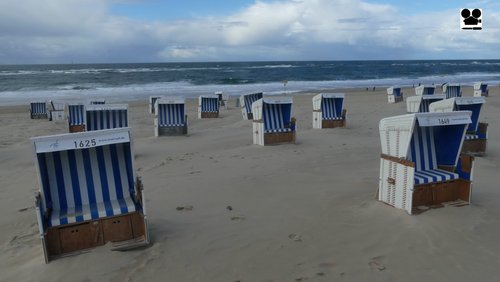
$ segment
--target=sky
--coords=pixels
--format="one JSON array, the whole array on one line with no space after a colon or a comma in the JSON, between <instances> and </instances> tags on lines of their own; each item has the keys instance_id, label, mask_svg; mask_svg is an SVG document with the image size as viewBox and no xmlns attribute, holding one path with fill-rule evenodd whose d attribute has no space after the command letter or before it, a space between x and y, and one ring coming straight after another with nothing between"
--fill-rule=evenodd
<instances>
[{"instance_id":1,"label":"sky","mask_svg":"<svg viewBox=\"0 0 500 282\"><path fill-rule=\"evenodd\" d=\"M77 63L193 62L198 61L274 61L297 60L407 60L430 59L500 59L500 1L426 0L422 1L366 0L176 0L0 0L0 64ZM482 8L482 31L460 30L460 8Z\"/></svg>"}]
</instances>

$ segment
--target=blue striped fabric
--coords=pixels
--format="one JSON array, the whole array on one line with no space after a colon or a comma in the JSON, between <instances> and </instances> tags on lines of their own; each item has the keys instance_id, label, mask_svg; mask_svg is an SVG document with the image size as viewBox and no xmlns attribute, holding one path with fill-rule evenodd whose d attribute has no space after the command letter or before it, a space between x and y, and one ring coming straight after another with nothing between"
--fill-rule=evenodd
<instances>
[{"instance_id":1,"label":"blue striped fabric","mask_svg":"<svg viewBox=\"0 0 500 282\"><path fill-rule=\"evenodd\" d=\"M424 86L422 95L433 95L435 92L435 88L433 87L425 87Z\"/></svg>"},{"instance_id":2,"label":"blue striped fabric","mask_svg":"<svg viewBox=\"0 0 500 282\"><path fill-rule=\"evenodd\" d=\"M185 123L184 104L158 104L158 124L160 127L173 126L184 126Z\"/></svg>"},{"instance_id":3,"label":"blue striped fabric","mask_svg":"<svg viewBox=\"0 0 500 282\"><path fill-rule=\"evenodd\" d=\"M431 127L421 127L416 124L410 146L411 153L410 155L411 159L415 164L415 168L414 179L415 185L458 179L459 175L458 174L438 169L435 146L433 128Z\"/></svg>"},{"instance_id":4,"label":"blue striped fabric","mask_svg":"<svg viewBox=\"0 0 500 282\"><path fill-rule=\"evenodd\" d=\"M68 105L68 119L69 125L82 125L84 124L85 106L83 105Z\"/></svg>"},{"instance_id":5,"label":"blue striped fabric","mask_svg":"<svg viewBox=\"0 0 500 282\"><path fill-rule=\"evenodd\" d=\"M201 111L204 112L218 112L219 110L219 104L218 97L210 98L206 97L202 97L201 106Z\"/></svg>"},{"instance_id":6,"label":"blue striped fabric","mask_svg":"<svg viewBox=\"0 0 500 282\"><path fill-rule=\"evenodd\" d=\"M480 88L482 93L486 93L488 85L486 84L481 84Z\"/></svg>"},{"instance_id":7,"label":"blue striped fabric","mask_svg":"<svg viewBox=\"0 0 500 282\"><path fill-rule=\"evenodd\" d=\"M134 183L132 167L132 157L129 143L121 143L91 148L43 153L37 154L40 171L45 208L52 210L48 226L56 226L128 213L137 210L132 198L134 194Z\"/></svg>"},{"instance_id":8,"label":"blue striped fabric","mask_svg":"<svg viewBox=\"0 0 500 282\"><path fill-rule=\"evenodd\" d=\"M442 100L442 99L438 98L440 99L422 99L421 102L419 110L419 112L429 112L429 107L431 103Z\"/></svg>"},{"instance_id":9,"label":"blue striped fabric","mask_svg":"<svg viewBox=\"0 0 500 282\"><path fill-rule=\"evenodd\" d=\"M322 119L325 120L342 120L343 118L342 116L343 98L322 98L321 104L322 114Z\"/></svg>"},{"instance_id":10,"label":"blue striped fabric","mask_svg":"<svg viewBox=\"0 0 500 282\"><path fill-rule=\"evenodd\" d=\"M478 130L479 122L479 118L482 106L482 104L455 104L454 109L454 110L459 111L471 111L472 113L471 118L471 122L468 126L467 131L470 132L475 132Z\"/></svg>"},{"instance_id":11,"label":"blue striped fabric","mask_svg":"<svg viewBox=\"0 0 500 282\"><path fill-rule=\"evenodd\" d=\"M263 97L263 93L257 93L253 94L245 95L244 97L246 112L248 113L252 113L252 104Z\"/></svg>"},{"instance_id":12,"label":"blue striped fabric","mask_svg":"<svg viewBox=\"0 0 500 282\"><path fill-rule=\"evenodd\" d=\"M461 88L461 86L457 85L446 86L446 98L461 97L461 92L460 94Z\"/></svg>"},{"instance_id":13,"label":"blue striped fabric","mask_svg":"<svg viewBox=\"0 0 500 282\"><path fill-rule=\"evenodd\" d=\"M31 102L30 104L31 110L31 114L36 115L40 115L47 114L47 107L45 102Z\"/></svg>"},{"instance_id":14,"label":"blue striped fabric","mask_svg":"<svg viewBox=\"0 0 500 282\"><path fill-rule=\"evenodd\" d=\"M285 104L273 104L263 103L263 113L262 113L264 124L264 133L288 132L292 130L288 127L285 127L285 124L290 124L290 119L285 117L285 114L283 110Z\"/></svg>"},{"instance_id":15,"label":"blue striped fabric","mask_svg":"<svg viewBox=\"0 0 500 282\"><path fill-rule=\"evenodd\" d=\"M393 88L393 95L397 97L400 97L401 95L401 88Z\"/></svg>"},{"instance_id":16,"label":"blue striped fabric","mask_svg":"<svg viewBox=\"0 0 500 282\"><path fill-rule=\"evenodd\" d=\"M86 127L87 131L91 131L107 129L126 127L128 126L127 110L123 109L118 110L102 110L92 111L86 110L86 118L87 122Z\"/></svg>"}]
</instances>

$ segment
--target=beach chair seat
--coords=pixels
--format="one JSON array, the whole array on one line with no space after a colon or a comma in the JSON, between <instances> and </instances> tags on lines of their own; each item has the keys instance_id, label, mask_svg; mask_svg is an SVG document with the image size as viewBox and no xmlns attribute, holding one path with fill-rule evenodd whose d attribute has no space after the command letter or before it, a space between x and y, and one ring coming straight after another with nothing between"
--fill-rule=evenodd
<instances>
[{"instance_id":1,"label":"beach chair seat","mask_svg":"<svg viewBox=\"0 0 500 282\"><path fill-rule=\"evenodd\" d=\"M102 105L90 105L86 106L86 131L91 131L109 129L115 128L128 127L128 104L104 104Z\"/></svg>"},{"instance_id":2,"label":"beach chair seat","mask_svg":"<svg viewBox=\"0 0 500 282\"><path fill-rule=\"evenodd\" d=\"M402 102L403 100L403 93L401 89L401 87L396 87L395 86L387 88L388 99L388 103L395 103Z\"/></svg>"},{"instance_id":3,"label":"beach chair seat","mask_svg":"<svg viewBox=\"0 0 500 282\"><path fill-rule=\"evenodd\" d=\"M460 153L467 127L471 121L471 111L460 111L458 112L436 113L418 113L392 117L382 119L379 125L382 149L378 196L379 200L397 208L403 209L412 214L421 212L420 206L433 206L452 201L461 201L469 203L472 183L474 157Z\"/></svg>"},{"instance_id":4,"label":"beach chair seat","mask_svg":"<svg viewBox=\"0 0 500 282\"><path fill-rule=\"evenodd\" d=\"M144 193L140 179L135 177L133 169L133 155L131 149L130 128L115 129L31 138L35 151L40 191L36 198L36 208L40 234L46 262L65 254L102 245L108 242L121 242L143 237L143 244L149 243L144 202Z\"/></svg>"},{"instance_id":5,"label":"beach chair seat","mask_svg":"<svg viewBox=\"0 0 500 282\"><path fill-rule=\"evenodd\" d=\"M259 145L266 145L282 143L291 143L295 142L295 137L296 131L294 118L291 117L292 103L292 98L263 98L256 101L252 104L253 122L253 130L254 134L253 139L253 143Z\"/></svg>"},{"instance_id":6,"label":"beach chair seat","mask_svg":"<svg viewBox=\"0 0 500 282\"><path fill-rule=\"evenodd\" d=\"M346 109L344 109L344 103L345 93L321 93L312 97L313 107L313 128L321 129L322 128L327 128L346 127Z\"/></svg>"},{"instance_id":7,"label":"beach chair seat","mask_svg":"<svg viewBox=\"0 0 500 282\"><path fill-rule=\"evenodd\" d=\"M166 135L183 135L187 134L187 116L185 113L185 99L182 97L164 97L157 100L155 106L155 136Z\"/></svg>"},{"instance_id":8,"label":"beach chair seat","mask_svg":"<svg viewBox=\"0 0 500 282\"><path fill-rule=\"evenodd\" d=\"M256 101L262 98L263 98L263 94L264 93L260 92L259 93L245 94L240 96L239 100L242 112L243 119L246 120L252 120L253 118L252 108L252 104Z\"/></svg>"},{"instance_id":9,"label":"beach chair seat","mask_svg":"<svg viewBox=\"0 0 500 282\"><path fill-rule=\"evenodd\" d=\"M49 117L48 111L47 104L44 100L43 102L31 102L30 105L30 118L33 119L48 119Z\"/></svg>"},{"instance_id":10,"label":"beach chair seat","mask_svg":"<svg viewBox=\"0 0 500 282\"><path fill-rule=\"evenodd\" d=\"M216 95L201 95L199 97L198 114L198 118L202 119L205 118L218 118L219 116L219 97Z\"/></svg>"},{"instance_id":11,"label":"beach chair seat","mask_svg":"<svg viewBox=\"0 0 500 282\"><path fill-rule=\"evenodd\" d=\"M462 93L460 84L444 84L443 87L443 94L445 94L446 98L446 99L451 98L458 97L462 97Z\"/></svg>"}]
</instances>

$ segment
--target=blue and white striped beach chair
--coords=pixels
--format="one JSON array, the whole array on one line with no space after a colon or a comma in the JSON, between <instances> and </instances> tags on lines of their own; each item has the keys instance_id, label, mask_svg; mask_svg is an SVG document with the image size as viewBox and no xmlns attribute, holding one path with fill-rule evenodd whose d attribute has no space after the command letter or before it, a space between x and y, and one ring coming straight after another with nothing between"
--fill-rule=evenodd
<instances>
[{"instance_id":1,"label":"blue and white striped beach chair","mask_svg":"<svg viewBox=\"0 0 500 282\"><path fill-rule=\"evenodd\" d=\"M485 102L485 97L457 97L455 98L450 98L439 102L433 103L430 107L430 112L441 112L464 111L471 111L471 123L468 127L464 143L462 148L462 152L472 153L480 155L485 153L487 144L488 134L488 124L479 122L482 107Z\"/></svg>"},{"instance_id":2,"label":"blue and white striped beach chair","mask_svg":"<svg viewBox=\"0 0 500 282\"><path fill-rule=\"evenodd\" d=\"M461 87L460 84L444 84L443 87L443 92L446 96L446 98L462 97Z\"/></svg>"},{"instance_id":3,"label":"blue and white striped beach chair","mask_svg":"<svg viewBox=\"0 0 500 282\"><path fill-rule=\"evenodd\" d=\"M313 128L322 129L320 128L325 128L346 127L346 110L344 107L344 100L345 94L341 93L322 93L317 95L312 98L313 106Z\"/></svg>"},{"instance_id":4,"label":"blue and white striped beach chair","mask_svg":"<svg viewBox=\"0 0 500 282\"><path fill-rule=\"evenodd\" d=\"M489 93L488 84L480 82L478 82L473 85L474 89L474 96L477 97L482 97L480 96L488 97L489 95Z\"/></svg>"},{"instance_id":5,"label":"blue and white striped beach chair","mask_svg":"<svg viewBox=\"0 0 500 282\"><path fill-rule=\"evenodd\" d=\"M400 87L390 87L388 88L387 89L388 99L388 103L393 103L402 102L403 100L403 93Z\"/></svg>"},{"instance_id":6,"label":"blue and white striped beach chair","mask_svg":"<svg viewBox=\"0 0 500 282\"><path fill-rule=\"evenodd\" d=\"M240 102L240 106L242 111L242 115L244 120L251 120L253 119L252 108L252 104L256 101L264 97L262 92L259 93L245 94L240 96L239 100Z\"/></svg>"},{"instance_id":7,"label":"blue and white striped beach chair","mask_svg":"<svg viewBox=\"0 0 500 282\"><path fill-rule=\"evenodd\" d=\"M87 131L86 130L86 116L85 105L83 104L68 104L68 118L67 116L68 121L69 131L70 133Z\"/></svg>"},{"instance_id":8,"label":"blue and white striped beach chair","mask_svg":"<svg viewBox=\"0 0 500 282\"><path fill-rule=\"evenodd\" d=\"M434 95L435 93L435 88L433 85L432 87L421 85L416 87L415 88L415 94L418 96L430 95Z\"/></svg>"},{"instance_id":9,"label":"blue and white striped beach chair","mask_svg":"<svg viewBox=\"0 0 500 282\"><path fill-rule=\"evenodd\" d=\"M131 142L130 127L111 130L66 134L32 138L40 188L36 198L36 209L38 224L46 262L61 255L102 245L108 242L122 242L121 248L128 248L149 243L143 189L139 178L135 177Z\"/></svg>"},{"instance_id":10,"label":"blue and white striped beach chair","mask_svg":"<svg viewBox=\"0 0 500 282\"><path fill-rule=\"evenodd\" d=\"M155 109L155 119L154 123L155 129L155 136L166 135L183 135L187 134L187 116L185 113L185 99L182 97L163 97L163 98L156 100Z\"/></svg>"},{"instance_id":11,"label":"blue and white striped beach chair","mask_svg":"<svg viewBox=\"0 0 500 282\"><path fill-rule=\"evenodd\" d=\"M292 98L262 98L252 104L253 122L253 130L254 134L253 139L253 144L266 145L280 143L288 143L295 142L295 134L296 130L295 125L295 120L292 116Z\"/></svg>"},{"instance_id":12,"label":"blue and white striped beach chair","mask_svg":"<svg viewBox=\"0 0 500 282\"><path fill-rule=\"evenodd\" d=\"M382 149L378 199L388 204L405 210L410 214L419 212L418 206L433 206L447 202L461 200L469 203L473 172L473 157L460 153L467 127L471 121L471 112L467 111L445 113L420 113L397 116L382 119L379 126Z\"/></svg>"},{"instance_id":13,"label":"blue and white striped beach chair","mask_svg":"<svg viewBox=\"0 0 500 282\"><path fill-rule=\"evenodd\" d=\"M128 127L128 105L124 104L109 104L105 105L90 105L86 107L86 131L91 131L109 129L115 128Z\"/></svg>"},{"instance_id":14,"label":"blue and white striped beach chair","mask_svg":"<svg viewBox=\"0 0 500 282\"><path fill-rule=\"evenodd\" d=\"M406 101L407 105L407 111L408 113L412 113L429 112L429 108L430 104L445 99L445 95L437 94L433 94L435 95L424 95L407 97Z\"/></svg>"},{"instance_id":15,"label":"blue and white striped beach chair","mask_svg":"<svg viewBox=\"0 0 500 282\"><path fill-rule=\"evenodd\" d=\"M49 102L50 106L49 113L49 120L52 121L61 121L65 120L64 111L65 103L61 102L54 101L50 100Z\"/></svg>"},{"instance_id":16,"label":"blue and white striped beach chair","mask_svg":"<svg viewBox=\"0 0 500 282\"><path fill-rule=\"evenodd\" d=\"M44 100L43 102L39 101L37 102L31 102L30 105L30 118L33 119L48 119L48 113L47 104Z\"/></svg>"},{"instance_id":17,"label":"blue and white striped beach chair","mask_svg":"<svg viewBox=\"0 0 500 282\"><path fill-rule=\"evenodd\" d=\"M199 97L198 114L198 118L202 119L203 118L218 118L219 116L219 97L216 95L201 95Z\"/></svg>"}]
</instances>

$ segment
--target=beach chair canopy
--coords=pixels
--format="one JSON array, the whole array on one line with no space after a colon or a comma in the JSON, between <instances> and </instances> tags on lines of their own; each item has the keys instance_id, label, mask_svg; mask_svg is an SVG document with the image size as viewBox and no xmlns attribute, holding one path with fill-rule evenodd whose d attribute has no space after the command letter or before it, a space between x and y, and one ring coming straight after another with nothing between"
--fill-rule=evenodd
<instances>
[{"instance_id":1,"label":"beach chair canopy","mask_svg":"<svg viewBox=\"0 0 500 282\"><path fill-rule=\"evenodd\" d=\"M246 110L246 113L252 113L252 104L256 101L262 98L263 98L263 93L261 92L257 93L247 94L241 95L240 101L240 105L244 106Z\"/></svg>"},{"instance_id":2,"label":"beach chair canopy","mask_svg":"<svg viewBox=\"0 0 500 282\"><path fill-rule=\"evenodd\" d=\"M219 97L216 95L201 95L199 98L199 105L201 108L201 112L219 112Z\"/></svg>"},{"instance_id":3,"label":"beach chair canopy","mask_svg":"<svg viewBox=\"0 0 500 282\"><path fill-rule=\"evenodd\" d=\"M313 99L313 110L322 112L322 120L338 120L343 118L342 116L345 93L321 93L314 96Z\"/></svg>"},{"instance_id":4,"label":"beach chair canopy","mask_svg":"<svg viewBox=\"0 0 500 282\"><path fill-rule=\"evenodd\" d=\"M158 119L158 124L160 127L171 126L182 126L186 123L185 116L185 98L181 97L163 97L156 100L156 106L157 111L155 111L157 115Z\"/></svg>"},{"instance_id":5,"label":"beach chair canopy","mask_svg":"<svg viewBox=\"0 0 500 282\"><path fill-rule=\"evenodd\" d=\"M446 98L461 97L461 88L460 84L444 84L443 87L443 91L446 96Z\"/></svg>"},{"instance_id":6,"label":"beach chair canopy","mask_svg":"<svg viewBox=\"0 0 500 282\"><path fill-rule=\"evenodd\" d=\"M86 121L85 106L84 104L68 104L68 122L70 126L79 125L85 125Z\"/></svg>"},{"instance_id":7,"label":"beach chair canopy","mask_svg":"<svg viewBox=\"0 0 500 282\"><path fill-rule=\"evenodd\" d=\"M291 126L292 108L292 99L280 97L281 98L263 98L258 100L252 104L253 120L256 121L262 120L264 124L264 133L288 132L292 130Z\"/></svg>"},{"instance_id":8,"label":"beach chair canopy","mask_svg":"<svg viewBox=\"0 0 500 282\"><path fill-rule=\"evenodd\" d=\"M390 87L388 88L387 89L387 94L389 95L393 95L397 97L400 97L401 95L401 87Z\"/></svg>"},{"instance_id":9,"label":"beach chair canopy","mask_svg":"<svg viewBox=\"0 0 500 282\"><path fill-rule=\"evenodd\" d=\"M416 95L420 96L425 95L433 95L435 92L435 87L433 86L431 87L422 85L420 86L415 87L415 91Z\"/></svg>"},{"instance_id":10,"label":"beach chair canopy","mask_svg":"<svg viewBox=\"0 0 500 282\"><path fill-rule=\"evenodd\" d=\"M105 131L85 132L32 138L36 157L36 165L41 186L42 212L49 211L50 214L44 215L49 217L48 223L49 227L62 225L124 214L135 211L137 208L133 200L135 194L133 160L130 137L130 128L122 128Z\"/></svg>"},{"instance_id":11,"label":"beach chair canopy","mask_svg":"<svg viewBox=\"0 0 500 282\"><path fill-rule=\"evenodd\" d=\"M471 122L467 129L468 132L474 132L478 131L479 119L482 106L485 102L485 97L456 97L454 98L450 98L439 102L433 103L430 107L430 112L441 112L464 111L471 111Z\"/></svg>"},{"instance_id":12,"label":"beach chair canopy","mask_svg":"<svg viewBox=\"0 0 500 282\"><path fill-rule=\"evenodd\" d=\"M47 103L44 101L33 101L35 102L30 102L30 111L32 115L40 115L47 114Z\"/></svg>"},{"instance_id":13,"label":"beach chair canopy","mask_svg":"<svg viewBox=\"0 0 500 282\"><path fill-rule=\"evenodd\" d=\"M432 95L412 96L407 98L407 112L411 113L424 112L429 112L429 108L430 104L445 99L445 95L439 94L435 94L437 95Z\"/></svg>"},{"instance_id":14,"label":"beach chair canopy","mask_svg":"<svg viewBox=\"0 0 500 282\"><path fill-rule=\"evenodd\" d=\"M471 111L461 111L459 112L437 113L418 113L392 117L382 119L379 125L382 149L382 153L391 156L404 159L409 160L415 163L415 172L414 176L415 184L421 184L456 179L460 178L458 174L439 169L438 166L449 166L456 167L467 127L471 121Z\"/></svg>"},{"instance_id":15,"label":"beach chair canopy","mask_svg":"<svg viewBox=\"0 0 500 282\"><path fill-rule=\"evenodd\" d=\"M86 107L86 126L87 131L101 130L114 128L127 127L128 125L128 105L124 104L109 104L107 105L90 105Z\"/></svg>"}]
</instances>

